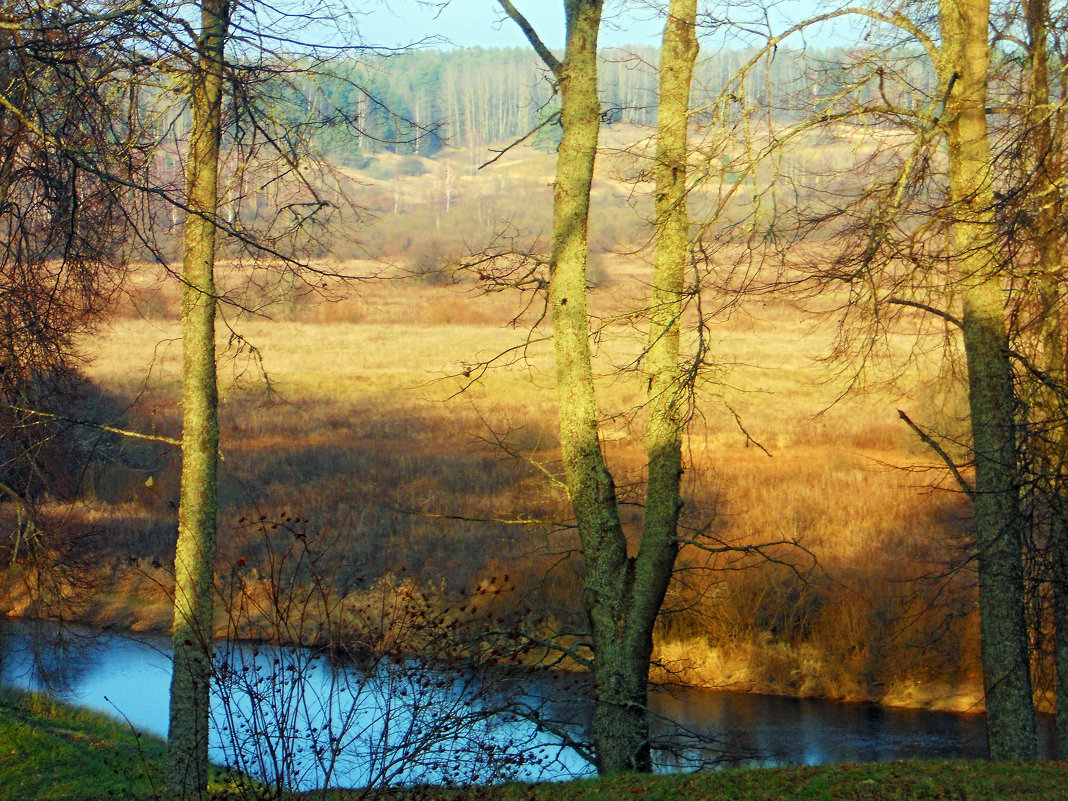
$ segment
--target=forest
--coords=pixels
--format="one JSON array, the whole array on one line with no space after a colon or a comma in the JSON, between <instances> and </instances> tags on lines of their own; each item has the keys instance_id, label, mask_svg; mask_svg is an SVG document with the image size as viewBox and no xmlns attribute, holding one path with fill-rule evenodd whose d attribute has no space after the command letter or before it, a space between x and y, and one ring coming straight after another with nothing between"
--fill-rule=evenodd
<instances>
[{"instance_id":1,"label":"forest","mask_svg":"<svg viewBox=\"0 0 1068 801\"><path fill-rule=\"evenodd\" d=\"M444 149L466 149L475 161L493 146L525 137L559 109L542 63L531 50L469 48L461 50L429 50L340 63L327 75L297 81L292 90L300 95L293 99L297 113L320 119L353 114L361 121L357 129L334 126L311 135L317 150L332 163L361 167L377 152L432 156ZM796 106L797 95L811 93L811 101L825 102L846 87L848 67L857 56L844 47L793 51L785 44L773 59L757 59L741 89L748 103L761 94L761 105L780 123L799 120L804 112ZM656 124L658 48L649 45L602 51L598 77L603 119L609 125L628 124L650 128ZM759 50L735 47L703 54L694 79L693 125L705 125L715 116L709 107ZM934 84L934 73L902 51L906 79L913 85ZM559 125L535 135L534 146L553 151L559 139ZM895 101L903 106L916 102L916 95L894 88ZM866 85L855 89L857 97L869 101L877 88Z\"/></svg>"},{"instance_id":2,"label":"forest","mask_svg":"<svg viewBox=\"0 0 1068 801\"><path fill-rule=\"evenodd\" d=\"M475 738L479 756L439 758L430 774L448 783L503 780L541 759L534 748L504 756L483 732L492 715L525 720L606 775L652 771L665 747L649 717L650 687L683 685L985 714L991 760L1037 760L1039 715L1054 715L1055 757L1068 752L1068 513L1066 509L1065 130L1065 10L1042 0L1000 6L972 0L884 7L842 6L796 24L689 0L663 2L660 43L599 49L603 0L565 2L567 45L553 50L511 1L498 7L531 47L391 50L364 43L341 8L202 0L174 5L26 1L13 5L0 32L0 221L0 608L8 617L168 635L173 641L165 797L203 798L209 784L210 695L249 681L229 644L278 649L268 687L299 686L316 658L382 676L409 734L394 745L384 718L361 731L383 755L365 790L402 783L427 743ZM309 755L258 752L272 769L238 763L249 797L284 797L310 758L329 785L344 735L312 733ZM592 722L583 732L525 701L499 706L515 675L564 675L592 697ZM856 42L815 47L821 23L855 19ZM444 674L479 717L442 711ZM396 670L397 665L435 665L433 677Z\"/></svg>"}]
</instances>

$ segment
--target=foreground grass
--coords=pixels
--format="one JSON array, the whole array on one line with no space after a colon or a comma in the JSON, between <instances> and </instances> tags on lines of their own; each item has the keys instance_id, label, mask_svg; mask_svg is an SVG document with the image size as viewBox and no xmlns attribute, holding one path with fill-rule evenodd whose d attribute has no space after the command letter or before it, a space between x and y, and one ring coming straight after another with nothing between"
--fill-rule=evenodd
<instances>
[{"instance_id":1,"label":"foreground grass","mask_svg":"<svg viewBox=\"0 0 1068 801\"><path fill-rule=\"evenodd\" d=\"M1017 764L952 761L909 761L905 762L792 768L727 770L709 773L657 776L623 776L606 780L586 780L567 783L469 790L431 796L436 799L492 801L618 801L625 798L646 801L806 801L914 801L933 799L965 799L977 801L1051 800L1064 798L1066 771L1064 763Z\"/></svg>"},{"instance_id":2,"label":"foreground grass","mask_svg":"<svg viewBox=\"0 0 1068 801\"><path fill-rule=\"evenodd\" d=\"M1068 767L1063 763L1014 764L954 761L910 762L767 769L744 769L695 774L620 777L555 783L445 789L425 788L393 792L378 797L392 801L616 801L621 798L648 801L838 801L902 801L936 799L966 799L973 801L1052 801L1064 798ZM159 738L134 734L129 727L99 714L71 707L39 695L0 689L0 800L93 801L100 799L164 799L161 782L165 745ZM213 787L211 797L237 799L244 797L234 787ZM335 791L326 795L333 801L367 797L363 791ZM321 792L302 797L321 798Z\"/></svg>"},{"instance_id":3,"label":"foreground grass","mask_svg":"<svg viewBox=\"0 0 1068 801\"><path fill-rule=\"evenodd\" d=\"M135 734L129 726L97 713L63 704L43 695L1 689L0 694L0 801L48 801L154 797L166 745L158 738Z\"/></svg>"}]
</instances>

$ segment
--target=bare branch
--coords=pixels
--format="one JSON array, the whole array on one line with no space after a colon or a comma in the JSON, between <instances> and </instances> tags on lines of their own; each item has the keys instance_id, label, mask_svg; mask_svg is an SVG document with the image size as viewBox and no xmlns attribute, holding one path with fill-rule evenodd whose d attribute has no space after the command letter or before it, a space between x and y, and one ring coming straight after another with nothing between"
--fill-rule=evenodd
<instances>
[{"instance_id":1,"label":"bare branch","mask_svg":"<svg viewBox=\"0 0 1068 801\"><path fill-rule=\"evenodd\" d=\"M130 438L163 443L180 447L182 443L180 439L146 434L92 422L26 408L14 405L6 404L7 408L26 414L79 426L92 428Z\"/></svg>"},{"instance_id":2,"label":"bare branch","mask_svg":"<svg viewBox=\"0 0 1068 801\"><path fill-rule=\"evenodd\" d=\"M728 404L724 404L733 417L737 426L746 438L746 448L751 443L769 457L774 456L761 443L752 437L743 424L740 415Z\"/></svg>"},{"instance_id":3,"label":"bare branch","mask_svg":"<svg viewBox=\"0 0 1068 801\"><path fill-rule=\"evenodd\" d=\"M928 313L938 317L958 328L963 330L963 323L960 319L949 313L921 302L898 298L889 298L886 302L892 305L898 305L917 309Z\"/></svg>"},{"instance_id":4,"label":"bare branch","mask_svg":"<svg viewBox=\"0 0 1068 801\"><path fill-rule=\"evenodd\" d=\"M1015 350L1009 350L1008 354L1011 358L1016 360L1033 376L1041 383L1056 394L1062 394L1066 391L1064 384L1051 375L1046 371L1041 369L1036 365L1025 355Z\"/></svg>"},{"instance_id":5,"label":"bare branch","mask_svg":"<svg viewBox=\"0 0 1068 801\"><path fill-rule=\"evenodd\" d=\"M521 144L547 125L557 122L561 116L559 110L547 116L547 118L525 134L520 138L512 142L500 150L490 150L497 155L487 161L479 165L479 170L491 165L504 156L507 152Z\"/></svg>"},{"instance_id":6,"label":"bare branch","mask_svg":"<svg viewBox=\"0 0 1068 801\"><path fill-rule=\"evenodd\" d=\"M508 0L498 0L501 6L505 12L520 28L539 56L557 79L561 78L563 65L543 42L524 15Z\"/></svg>"},{"instance_id":7,"label":"bare branch","mask_svg":"<svg viewBox=\"0 0 1068 801\"><path fill-rule=\"evenodd\" d=\"M957 465L936 440L911 420L905 412L899 409L898 415L917 435L927 445L941 458L962 489L969 497L973 497L975 491L971 484L965 479Z\"/></svg>"}]
</instances>

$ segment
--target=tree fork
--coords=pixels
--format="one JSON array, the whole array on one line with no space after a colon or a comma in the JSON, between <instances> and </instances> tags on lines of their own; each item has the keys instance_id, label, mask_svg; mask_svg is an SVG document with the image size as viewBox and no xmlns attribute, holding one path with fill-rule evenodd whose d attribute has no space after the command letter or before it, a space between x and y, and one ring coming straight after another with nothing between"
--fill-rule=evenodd
<instances>
[{"instance_id":1,"label":"tree fork","mask_svg":"<svg viewBox=\"0 0 1068 801\"><path fill-rule=\"evenodd\" d=\"M670 579L678 550L677 523L682 504L680 494L682 409L686 398L679 363L679 330L688 248L686 165L689 95L696 52L696 0L671 0L665 27L660 80L661 101L656 162L656 240L654 288L650 304L646 361L650 391L650 421L647 445L649 468L645 519L638 554L631 558L620 518L615 487L600 446L587 305L588 214L601 115L597 73L597 46L602 0L565 0L567 38L564 59L557 61L510 2L500 0L503 10L516 21L555 76L561 99L562 137L558 151L554 198L549 297L552 317L561 446L567 491L577 525L584 558L583 602L592 639L595 698L593 734L597 769L602 774L652 770L647 701L653 628Z\"/></svg>"}]
</instances>

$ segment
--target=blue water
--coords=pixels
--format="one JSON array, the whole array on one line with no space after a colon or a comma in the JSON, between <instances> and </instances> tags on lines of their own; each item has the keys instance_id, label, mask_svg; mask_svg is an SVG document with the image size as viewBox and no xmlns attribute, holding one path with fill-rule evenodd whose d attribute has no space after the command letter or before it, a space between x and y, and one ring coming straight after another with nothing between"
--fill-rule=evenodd
<instances>
[{"instance_id":1,"label":"blue water","mask_svg":"<svg viewBox=\"0 0 1068 801\"><path fill-rule=\"evenodd\" d=\"M588 739L589 704L584 680L545 674L489 674L404 661L381 660L372 666L340 668L308 650L219 644L212 707L212 759L289 787L388 785L403 782L494 781L508 778L559 779L590 772L590 766L558 736L543 731L531 718L552 722L556 731L579 742ZM675 745L656 751L659 768L668 770L715 764L820 764L919 758L983 758L986 754L984 717L716 691L690 689L653 695L654 733ZM8 623L0 631L0 682L53 693L65 700L123 718L136 728L166 736L170 674L169 639L97 632L32 623ZM1042 733L1048 753L1050 721L1043 720Z\"/></svg>"},{"instance_id":2,"label":"blue water","mask_svg":"<svg viewBox=\"0 0 1068 801\"><path fill-rule=\"evenodd\" d=\"M339 667L307 649L217 643L211 710L211 760L288 788L305 790L320 787L387 786L400 783L488 782L509 779L557 779L591 772L588 763L554 737L513 713L520 707L554 710L554 718L567 713L569 704L550 700L551 680L543 689L530 680L520 687L506 675L491 676L462 667L430 666L414 660L383 659L364 667ZM70 702L118 717L137 729L166 736L171 667L169 638L120 634L26 622L5 624L0 632L0 683L48 692Z\"/></svg>"}]
</instances>

